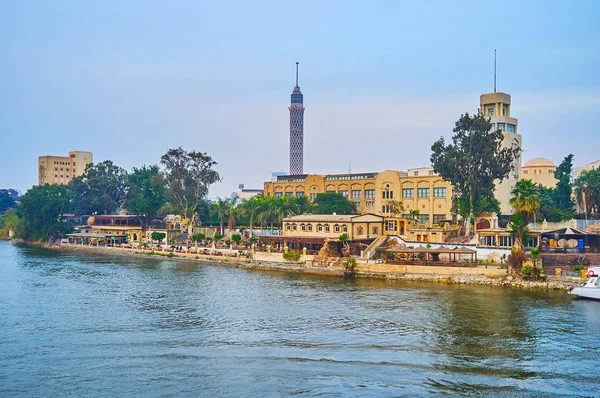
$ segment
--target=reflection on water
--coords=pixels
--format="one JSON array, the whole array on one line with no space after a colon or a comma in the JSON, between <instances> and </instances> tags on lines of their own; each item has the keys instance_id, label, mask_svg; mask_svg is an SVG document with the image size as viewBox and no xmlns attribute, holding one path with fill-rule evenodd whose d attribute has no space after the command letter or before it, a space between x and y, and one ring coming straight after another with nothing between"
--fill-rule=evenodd
<instances>
[{"instance_id":1,"label":"reflection on water","mask_svg":"<svg viewBox=\"0 0 600 398\"><path fill-rule=\"evenodd\" d=\"M363 396L442 395L471 396L596 396L600 388L595 373L600 352L596 337L600 331L600 303L574 300L562 292L539 292L502 288L323 277L224 268L180 262L52 252L35 248L19 248L0 242L0 270L3 276L0 292L0 395L42 396L87 395L112 397L122 395L236 396L325 395Z\"/></svg>"}]
</instances>

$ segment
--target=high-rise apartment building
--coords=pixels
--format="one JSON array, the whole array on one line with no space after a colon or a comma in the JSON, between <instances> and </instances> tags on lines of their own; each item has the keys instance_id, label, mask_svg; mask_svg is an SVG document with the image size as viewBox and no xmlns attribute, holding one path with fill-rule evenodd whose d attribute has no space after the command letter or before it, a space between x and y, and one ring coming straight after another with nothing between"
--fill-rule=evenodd
<instances>
[{"instance_id":1,"label":"high-rise apartment building","mask_svg":"<svg viewBox=\"0 0 600 398\"><path fill-rule=\"evenodd\" d=\"M75 151L71 151L66 157L62 156L42 156L38 157L38 185L51 184L66 184L74 178L80 175L84 172L87 165L93 162L93 156L91 152Z\"/></svg>"},{"instance_id":2,"label":"high-rise apartment building","mask_svg":"<svg viewBox=\"0 0 600 398\"><path fill-rule=\"evenodd\" d=\"M298 62L296 62L296 85L291 96L291 104L289 108L290 114L290 164L289 175L299 175L303 174L303 117L305 109L303 105L303 95L298 84Z\"/></svg>"},{"instance_id":3,"label":"high-rise apartment building","mask_svg":"<svg viewBox=\"0 0 600 398\"><path fill-rule=\"evenodd\" d=\"M511 96L505 93L499 92L494 93L484 94L480 96L480 112L490 120L493 130L498 129L502 131L504 136L502 144L504 148L522 148L522 140L521 136L518 132L518 119L511 117ZM513 161L513 168L509 175L501 183L497 184L494 194L496 198L500 203L501 214L512 214L512 209L509 203L511 197L511 193L517 182L521 177L521 156L519 151L519 155Z\"/></svg>"}]
</instances>

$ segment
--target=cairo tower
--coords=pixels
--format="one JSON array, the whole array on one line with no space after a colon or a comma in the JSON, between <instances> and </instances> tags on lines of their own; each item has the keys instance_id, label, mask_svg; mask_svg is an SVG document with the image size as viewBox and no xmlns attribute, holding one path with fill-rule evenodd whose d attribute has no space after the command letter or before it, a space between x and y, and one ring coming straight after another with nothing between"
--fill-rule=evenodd
<instances>
[{"instance_id":1,"label":"cairo tower","mask_svg":"<svg viewBox=\"0 0 600 398\"><path fill-rule=\"evenodd\" d=\"M290 162L289 175L299 175L303 174L303 117L305 109L303 105L303 95L298 84L298 62L296 62L296 84L291 95L290 116Z\"/></svg>"}]
</instances>

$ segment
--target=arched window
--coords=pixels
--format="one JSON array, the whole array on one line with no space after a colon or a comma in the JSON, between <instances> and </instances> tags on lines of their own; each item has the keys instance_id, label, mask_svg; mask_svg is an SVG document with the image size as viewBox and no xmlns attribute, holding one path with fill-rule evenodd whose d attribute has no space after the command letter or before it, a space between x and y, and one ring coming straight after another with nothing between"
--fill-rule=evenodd
<instances>
[{"instance_id":1,"label":"arched window","mask_svg":"<svg viewBox=\"0 0 600 398\"><path fill-rule=\"evenodd\" d=\"M347 232L348 229L346 224L345 223L342 227L342 232Z\"/></svg>"},{"instance_id":2,"label":"arched window","mask_svg":"<svg viewBox=\"0 0 600 398\"><path fill-rule=\"evenodd\" d=\"M357 229L357 234L359 235L363 235L363 233L364 231L362 226L359 226Z\"/></svg>"},{"instance_id":3,"label":"arched window","mask_svg":"<svg viewBox=\"0 0 600 398\"><path fill-rule=\"evenodd\" d=\"M301 231L305 231L306 227L305 224L300 224L300 227Z\"/></svg>"},{"instance_id":4,"label":"arched window","mask_svg":"<svg viewBox=\"0 0 600 398\"><path fill-rule=\"evenodd\" d=\"M312 224L308 224L307 227L308 231L311 232L312 232L313 226L312 228Z\"/></svg>"},{"instance_id":5,"label":"arched window","mask_svg":"<svg viewBox=\"0 0 600 398\"><path fill-rule=\"evenodd\" d=\"M372 234L376 235L377 233L378 235L378 228L379 227L376 226L372 227Z\"/></svg>"},{"instance_id":6,"label":"arched window","mask_svg":"<svg viewBox=\"0 0 600 398\"><path fill-rule=\"evenodd\" d=\"M323 228L321 224L317 224L317 232L322 232Z\"/></svg>"},{"instance_id":7,"label":"arched window","mask_svg":"<svg viewBox=\"0 0 600 398\"><path fill-rule=\"evenodd\" d=\"M292 230L295 231L297 230L297 226L294 222L294 224L292 224Z\"/></svg>"},{"instance_id":8,"label":"arched window","mask_svg":"<svg viewBox=\"0 0 600 398\"><path fill-rule=\"evenodd\" d=\"M340 232L340 226L337 224L335 224L334 227L334 231L336 232Z\"/></svg>"},{"instance_id":9,"label":"arched window","mask_svg":"<svg viewBox=\"0 0 600 398\"><path fill-rule=\"evenodd\" d=\"M288 230L288 232L291 228L290 224L286 224L286 230Z\"/></svg>"},{"instance_id":10,"label":"arched window","mask_svg":"<svg viewBox=\"0 0 600 398\"><path fill-rule=\"evenodd\" d=\"M325 232L330 232L330 227L327 223L325 226Z\"/></svg>"}]
</instances>

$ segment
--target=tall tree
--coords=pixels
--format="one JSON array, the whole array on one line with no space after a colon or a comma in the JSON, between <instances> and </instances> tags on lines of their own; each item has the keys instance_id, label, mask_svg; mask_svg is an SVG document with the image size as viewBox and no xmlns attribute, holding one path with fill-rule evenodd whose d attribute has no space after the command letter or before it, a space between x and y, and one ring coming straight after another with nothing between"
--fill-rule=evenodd
<instances>
[{"instance_id":1,"label":"tall tree","mask_svg":"<svg viewBox=\"0 0 600 398\"><path fill-rule=\"evenodd\" d=\"M315 214L333 214L333 213L346 215L348 214L356 214L356 205L341 194L332 192L320 193L316 195L314 211Z\"/></svg>"},{"instance_id":2,"label":"tall tree","mask_svg":"<svg viewBox=\"0 0 600 398\"><path fill-rule=\"evenodd\" d=\"M531 222L533 218L540 210L540 193L538 187L530 180L521 179L516 184L511 193L512 197L509 202L515 212L512 217L511 226L511 230L515 238L513 248L510 254L517 260L520 265L524 256L523 236L527 229L527 225Z\"/></svg>"},{"instance_id":3,"label":"tall tree","mask_svg":"<svg viewBox=\"0 0 600 398\"><path fill-rule=\"evenodd\" d=\"M23 229L21 238L31 241L35 241L39 240L46 241L53 236L62 233L69 232L73 228L68 224L61 222L61 217L69 208L69 196L67 192L67 187L63 185L47 185L35 186L29 190L20 199L20 203L18 207L18 213L22 220Z\"/></svg>"},{"instance_id":4,"label":"tall tree","mask_svg":"<svg viewBox=\"0 0 600 398\"><path fill-rule=\"evenodd\" d=\"M2 213L7 209L15 207L15 202L12 198L8 191L9 190L0 190L0 213Z\"/></svg>"},{"instance_id":5,"label":"tall tree","mask_svg":"<svg viewBox=\"0 0 600 398\"><path fill-rule=\"evenodd\" d=\"M558 208L566 212L574 213L574 202L572 198L572 192L573 188L571 182L571 178L574 154L570 154L565 157L555 171L554 175L557 181L555 189L555 201Z\"/></svg>"},{"instance_id":6,"label":"tall tree","mask_svg":"<svg viewBox=\"0 0 600 398\"><path fill-rule=\"evenodd\" d=\"M594 218L598 218L598 212L600 208L600 169L584 170L575 181L574 187L577 200L579 204L584 210L586 217L589 215Z\"/></svg>"},{"instance_id":7,"label":"tall tree","mask_svg":"<svg viewBox=\"0 0 600 398\"><path fill-rule=\"evenodd\" d=\"M239 208L240 215L247 218L249 222L250 236L252 238L254 223L256 220L261 208L265 201L265 197L261 194L248 199L243 201Z\"/></svg>"},{"instance_id":8,"label":"tall tree","mask_svg":"<svg viewBox=\"0 0 600 398\"><path fill-rule=\"evenodd\" d=\"M119 166L114 165L112 161L105 161L97 164L89 164L82 175L73 179L69 184L69 189L72 195L73 211L77 214L92 214L96 212L99 214L113 214L122 205L125 195L127 172Z\"/></svg>"},{"instance_id":9,"label":"tall tree","mask_svg":"<svg viewBox=\"0 0 600 398\"><path fill-rule=\"evenodd\" d=\"M520 152L520 148L502 148L503 134L500 130L492 131L490 122L482 114L472 115L465 113L455 124L452 139L453 143L446 145L444 138L442 137L432 145L432 152L431 161L435 172L439 174L444 180L451 182L458 199L467 199L468 217L466 221L466 234L470 236L471 222L474 216L474 211L477 198L493 197L494 185L495 181L500 182L507 177L513 168L513 162Z\"/></svg>"},{"instance_id":10,"label":"tall tree","mask_svg":"<svg viewBox=\"0 0 600 398\"><path fill-rule=\"evenodd\" d=\"M146 226L157 214L159 210L166 202L166 187L164 179L157 164L150 166L143 166L140 168L134 168L132 172L127 175L127 191L125 196L124 207L130 214L145 215L145 222Z\"/></svg>"},{"instance_id":11,"label":"tall tree","mask_svg":"<svg viewBox=\"0 0 600 398\"><path fill-rule=\"evenodd\" d=\"M180 147L176 149L170 149L161 158L161 162L165 168L165 178L168 190L168 195L170 203L176 206L180 213L189 220L188 225L189 233L199 219L198 209L202 201L208 193L209 187L216 182L220 181L219 174L212 168L217 164L208 154L194 151L188 152Z\"/></svg>"},{"instance_id":12,"label":"tall tree","mask_svg":"<svg viewBox=\"0 0 600 398\"><path fill-rule=\"evenodd\" d=\"M228 199L217 198L217 200L212 206L213 210L217 216L219 221L220 230L220 234L224 236L224 227L225 221L229 216L229 211L231 206Z\"/></svg>"}]
</instances>

